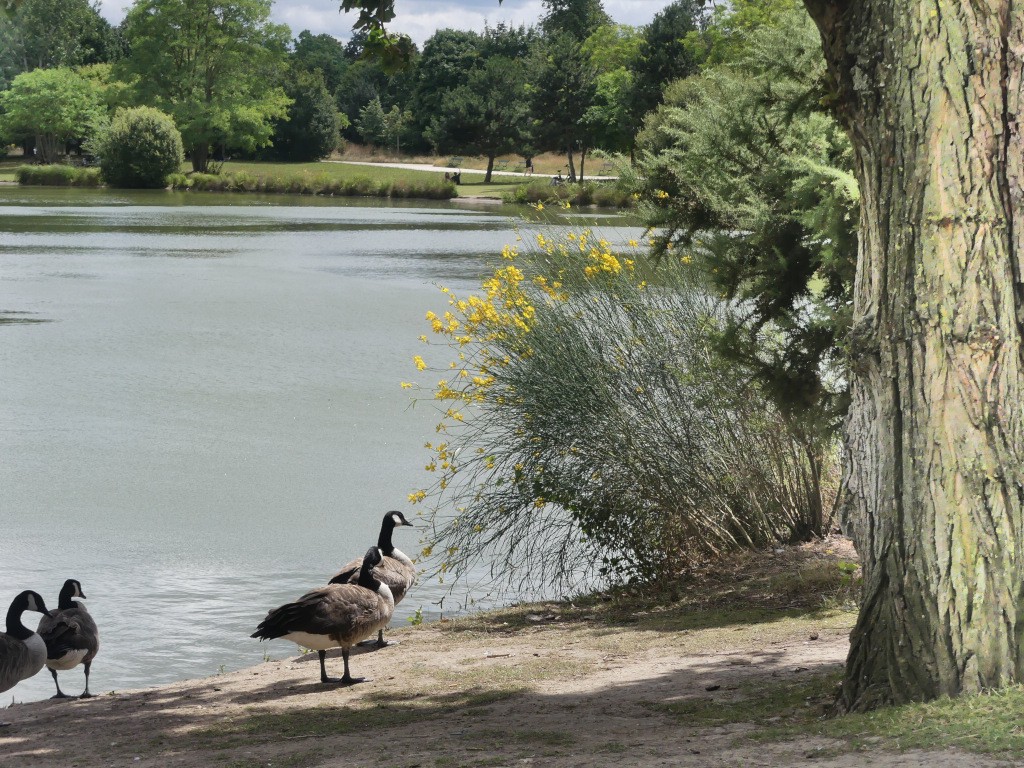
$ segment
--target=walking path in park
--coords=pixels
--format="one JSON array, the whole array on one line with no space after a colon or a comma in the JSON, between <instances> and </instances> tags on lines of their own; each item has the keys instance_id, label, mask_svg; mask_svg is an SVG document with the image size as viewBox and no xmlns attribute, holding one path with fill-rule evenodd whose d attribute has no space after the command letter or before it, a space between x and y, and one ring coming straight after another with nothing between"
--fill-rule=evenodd
<instances>
[{"instance_id":1,"label":"walking path in park","mask_svg":"<svg viewBox=\"0 0 1024 768\"><path fill-rule=\"evenodd\" d=\"M460 169L442 167L430 164L416 163L403 163L337 160L328 161L344 164L366 166L373 166L435 172L453 171ZM491 176L504 176L534 178L538 180L549 179L548 175L535 173L528 175L523 172L519 172L494 169ZM617 176L606 176L586 174L584 178L591 181L611 181L616 180ZM461 170L463 174L470 174L485 175L486 170L466 168Z\"/></svg>"}]
</instances>

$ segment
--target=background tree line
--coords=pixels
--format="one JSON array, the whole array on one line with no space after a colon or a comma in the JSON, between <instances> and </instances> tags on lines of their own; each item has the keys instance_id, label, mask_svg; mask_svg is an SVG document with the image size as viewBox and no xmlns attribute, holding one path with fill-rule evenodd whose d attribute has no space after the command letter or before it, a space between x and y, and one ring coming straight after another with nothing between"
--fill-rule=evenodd
<instances>
[{"instance_id":1,"label":"background tree line","mask_svg":"<svg viewBox=\"0 0 1024 768\"><path fill-rule=\"evenodd\" d=\"M1 102L3 139L39 151L48 143L42 159L51 163L70 141L72 148L98 131L117 107L146 106L158 108L174 118L195 171L206 171L211 157L230 156L282 160L313 160L327 156L347 140L402 152L486 156L491 170L495 157L514 153L527 157L550 150L565 155L569 180L583 176L587 155L595 149L632 154L643 116L657 106L666 83L696 72L700 62L688 38L704 29L708 19L699 0L676 0L644 28L613 24L598 0L547 0L544 16L535 27L490 26L482 32L441 29L421 48L408 44L406 66L395 70L386 59L369 55L375 44L364 29L345 42L306 30L293 39L287 27L270 22L271 0L137 0L119 26L112 27L89 0L25 0L0 19L0 91L23 94ZM46 98L73 89L78 103L45 120L33 120L30 111L16 114L27 92ZM38 70L58 70L58 75L39 76Z\"/></svg>"}]
</instances>

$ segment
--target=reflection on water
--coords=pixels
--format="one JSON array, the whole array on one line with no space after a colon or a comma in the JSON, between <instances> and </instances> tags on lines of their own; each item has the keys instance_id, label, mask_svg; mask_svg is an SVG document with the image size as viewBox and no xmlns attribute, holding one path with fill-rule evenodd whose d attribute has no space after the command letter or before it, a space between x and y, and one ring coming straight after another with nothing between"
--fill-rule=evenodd
<instances>
[{"instance_id":1,"label":"reflection on water","mask_svg":"<svg viewBox=\"0 0 1024 768\"><path fill-rule=\"evenodd\" d=\"M429 400L412 407L400 381L437 382L412 367L413 354L429 355L417 339L426 329L424 313L444 307L437 283L463 290L475 287L515 232L506 212L361 201L351 206L318 199L0 188L0 597L0 609L22 588L34 588L53 604L65 577L79 578L101 629L102 648L91 675L97 692L203 676L295 652L284 640L261 645L247 637L268 609L319 584L373 542L386 509L410 510L406 494L428 483L423 444L433 436L438 414ZM399 625L418 608L434 616L444 588L428 583L417 586L395 614ZM17 686L18 701L49 696L53 682L44 674ZM419 550L414 530L396 532L396 544L410 554ZM601 234L621 242L638 233L605 225ZM69 693L81 683L81 670L63 674Z\"/></svg>"}]
</instances>

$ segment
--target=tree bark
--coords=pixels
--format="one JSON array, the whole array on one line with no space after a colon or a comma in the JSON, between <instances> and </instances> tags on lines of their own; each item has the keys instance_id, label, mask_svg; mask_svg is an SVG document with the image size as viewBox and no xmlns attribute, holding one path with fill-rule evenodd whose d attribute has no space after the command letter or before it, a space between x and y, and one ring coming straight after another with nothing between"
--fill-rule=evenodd
<instances>
[{"instance_id":1,"label":"tree bark","mask_svg":"<svg viewBox=\"0 0 1024 768\"><path fill-rule=\"evenodd\" d=\"M570 145L566 150L566 153L568 161L567 165L568 169L568 176L567 181L570 183L575 183L577 179L576 174L573 151Z\"/></svg>"},{"instance_id":2,"label":"tree bark","mask_svg":"<svg viewBox=\"0 0 1024 768\"><path fill-rule=\"evenodd\" d=\"M488 161L485 178L485 183L491 183L492 175L494 165L495 155L488 155Z\"/></svg>"},{"instance_id":3,"label":"tree bark","mask_svg":"<svg viewBox=\"0 0 1024 768\"><path fill-rule=\"evenodd\" d=\"M1017 119L1021 104L1024 10L1010 0L956 0L946 3L886 0L804 0L822 35L824 50L837 91L837 108L852 137L862 197L861 228L851 337L852 403L845 431L847 451L845 523L863 560L864 586L839 706L855 710L1003 686L1024 679L1024 525L1022 333L1024 306L1021 278L1022 153Z\"/></svg>"},{"instance_id":4,"label":"tree bark","mask_svg":"<svg viewBox=\"0 0 1024 768\"><path fill-rule=\"evenodd\" d=\"M193 172L202 173L206 173L208 169L209 159L209 145L202 143L193 147L191 154L191 159Z\"/></svg>"}]
</instances>

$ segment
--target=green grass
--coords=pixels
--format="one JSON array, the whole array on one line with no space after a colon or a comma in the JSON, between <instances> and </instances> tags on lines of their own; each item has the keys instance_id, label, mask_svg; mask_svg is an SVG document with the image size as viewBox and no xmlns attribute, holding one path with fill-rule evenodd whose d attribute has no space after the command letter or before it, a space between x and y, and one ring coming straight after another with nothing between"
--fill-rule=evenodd
<instances>
[{"instance_id":1,"label":"green grass","mask_svg":"<svg viewBox=\"0 0 1024 768\"><path fill-rule=\"evenodd\" d=\"M18 157L16 158L4 158L0 159L0 182L5 182L12 183L17 181L15 172L17 167L23 164L23 158Z\"/></svg>"},{"instance_id":2,"label":"green grass","mask_svg":"<svg viewBox=\"0 0 1024 768\"><path fill-rule=\"evenodd\" d=\"M298 163L229 161L222 164L221 174L234 174L243 173L262 176L274 176L286 178L300 177L304 175L320 176L332 180L348 180L358 178L370 178L379 182L412 182L443 181L444 168L435 172L400 169L396 168L363 166L332 162L314 162ZM182 169L182 173L191 172L191 165L185 162Z\"/></svg>"},{"instance_id":3,"label":"green grass","mask_svg":"<svg viewBox=\"0 0 1024 768\"><path fill-rule=\"evenodd\" d=\"M885 708L870 713L849 715L817 723L811 730L823 736L845 740L851 749L861 748L868 742L874 748L881 746L900 750L955 748L974 753L998 755L1003 758L1024 758L1024 730L1021 723L1021 714L1024 710L1024 684L995 691L953 699L945 698L927 703Z\"/></svg>"}]
</instances>

